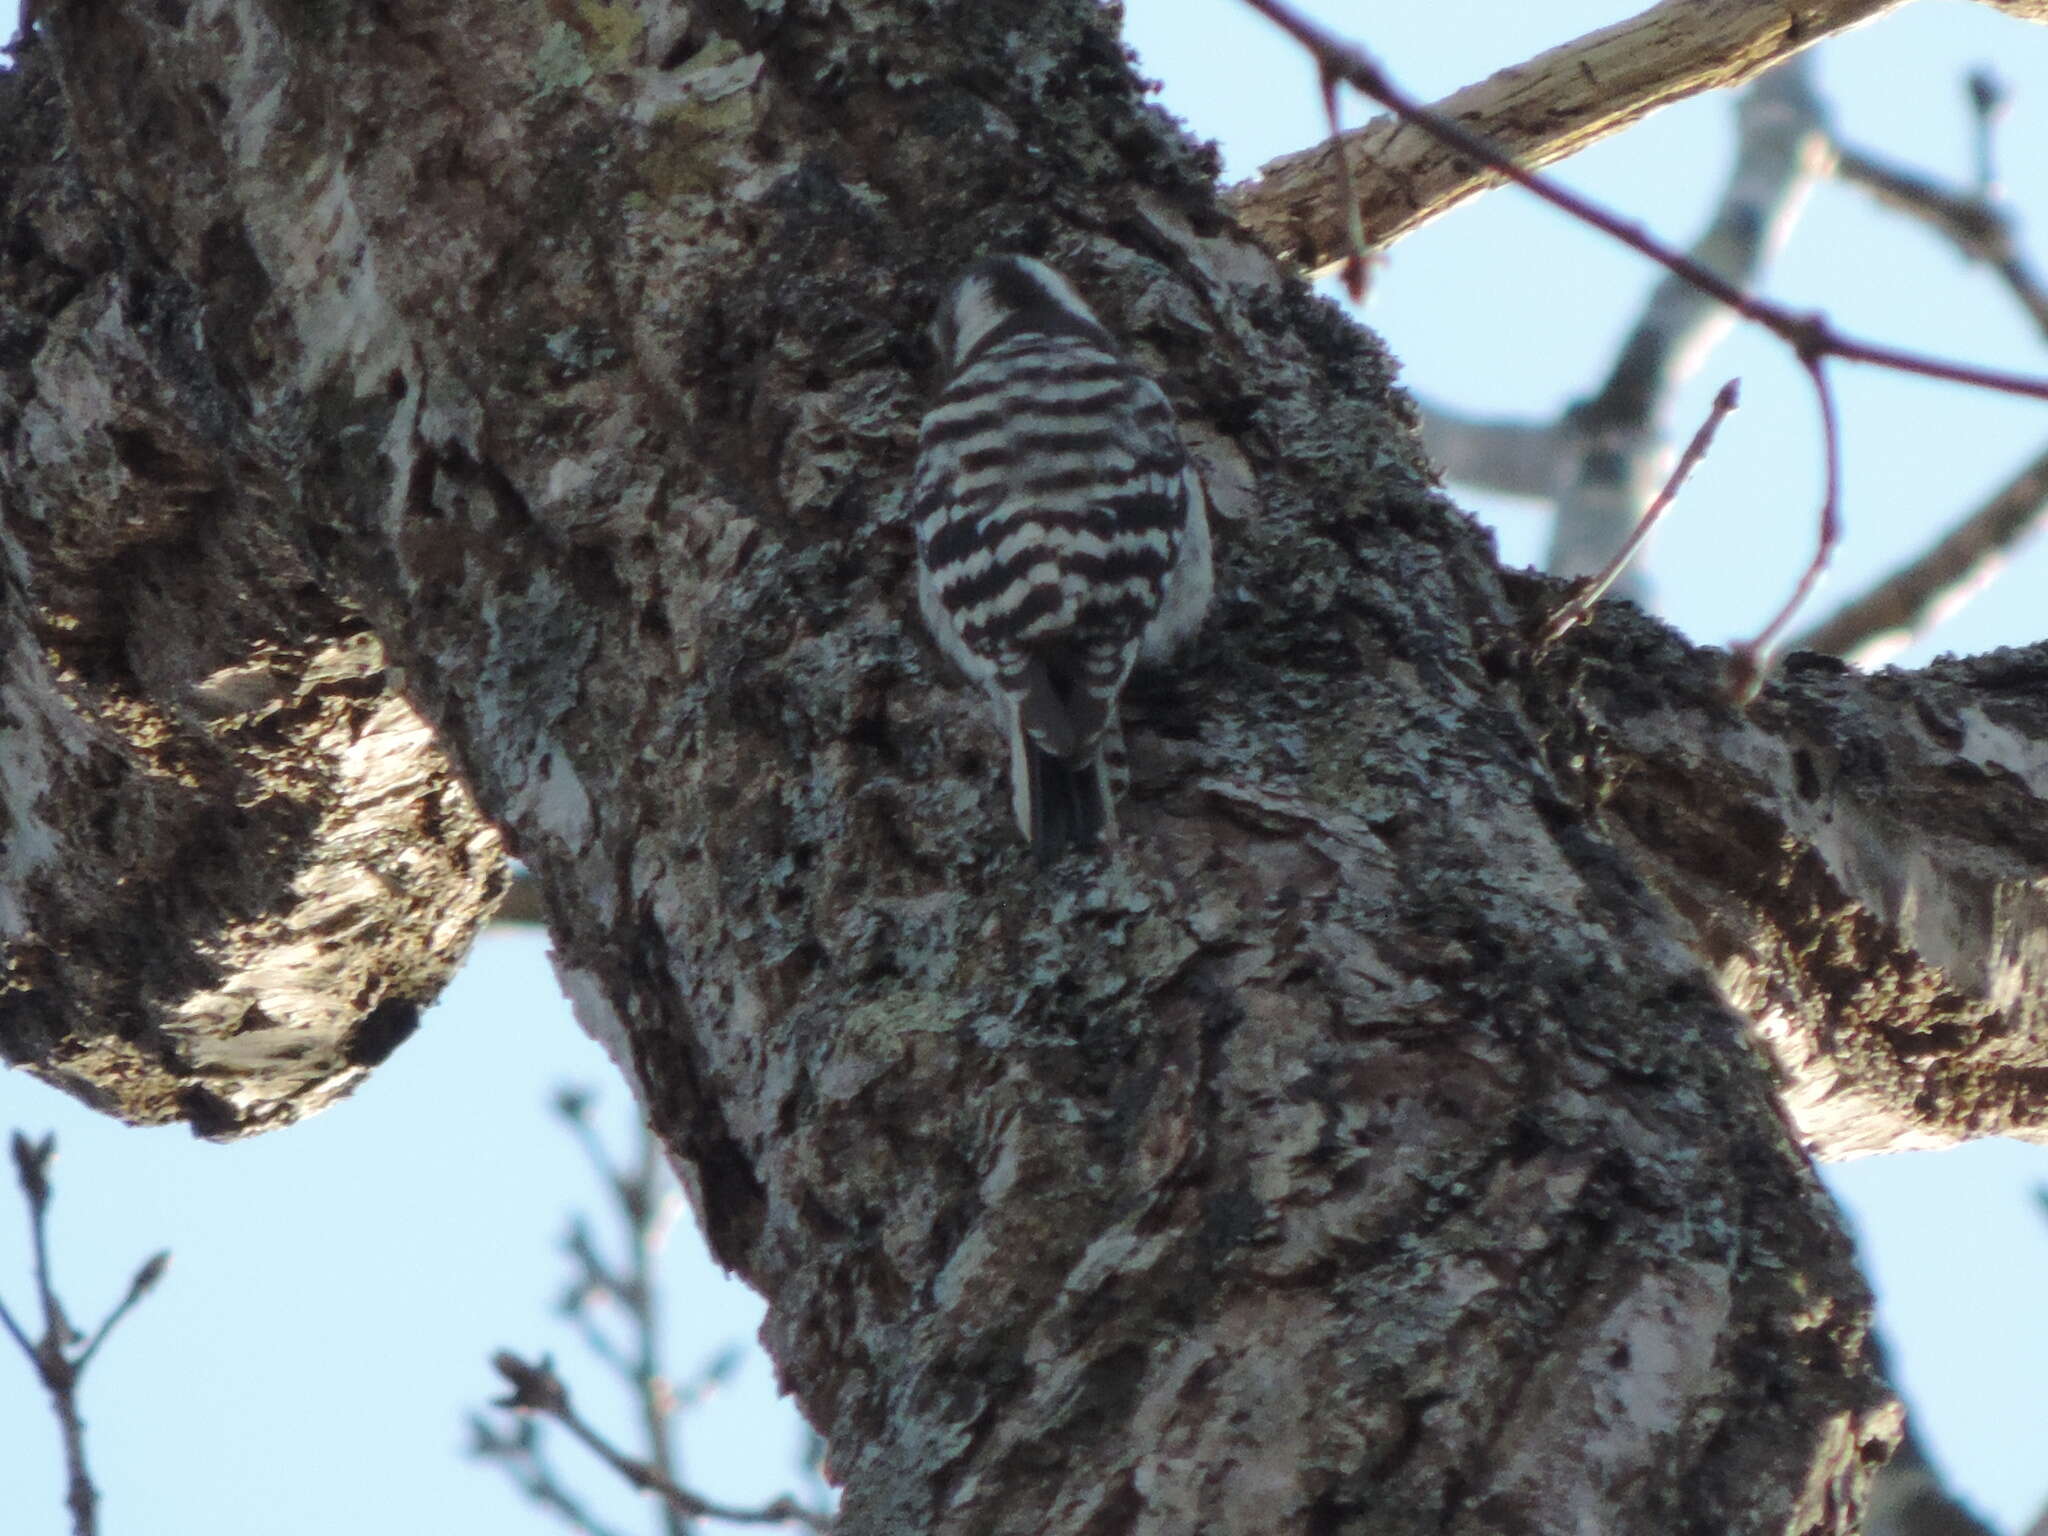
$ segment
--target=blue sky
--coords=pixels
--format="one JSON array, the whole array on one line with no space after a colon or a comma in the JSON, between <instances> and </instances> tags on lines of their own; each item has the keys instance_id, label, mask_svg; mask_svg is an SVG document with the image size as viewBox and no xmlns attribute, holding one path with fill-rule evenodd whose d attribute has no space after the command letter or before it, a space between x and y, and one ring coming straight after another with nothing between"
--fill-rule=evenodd
<instances>
[{"instance_id":1,"label":"blue sky","mask_svg":"<svg viewBox=\"0 0 2048 1536\"><path fill-rule=\"evenodd\" d=\"M425 1026L355 1097L307 1124L229 1148L113 1125L20 1074L0 1075L0 1128L59 1132L57 1247L65 1291L87 1322L118 1296L136 1262L161 1246L177 1253L171 1273L96 1364L84 1397L109 1534L286 1536L484 1529L510 1536L558 1529L461 1454L465 1413L498 1390L485 1360L498 1347L581 1358L549 1310L568 1273L554 1246L570 1209L592 1203L588 1177L546 1104L565 1080L597 1085L615 1127L624 1125L627 1091L560 1002L537 937L491 936ZM1870 1160L1833 1171L1876 1276L1904 1380L1939 1459L1984 1512L2015 1531L2048 1497L2038 1430L2048 1419L2048 1229L2029 1193L2048 1180L2048 1151L1992 1142L1952 1152ZM1414 389L1472 410L1545 416L1596 382L1654 275L1636 259L1515 194L1496 192L1397 246L1364 318L1386 334ZM1677 417L1696 420L1723 378L1741 375L1745 402L1659 536L1652 569L1667 614L1698 639L1719 643L1760 623L1806 558L1820 457L1805 386L1778 346L1741 332L1712 359ZM2048 34L1972 4L1923 1L1820 50L1820 76L1847 132L1863 144L1960 177L1970 163L1959 81L1989 62L2020 92L2004 134L2007 176L2048 266L2048 178L2020 147L2048 143ZM2048 408L1843 368L1848 542L1815 617L1993 487L2048 437ZM1875 338L2014 368L2048 372L2048 355L1990 281L1850 190L1823 186L1764 287ZM1313 74L1295 51L1231 0L1129 0L1130 35L1167 106L1219 141L1234 177L1321 134ZM1433 96L1640 8L1582 0L1438 0L1431 5L1310 7L1366 44L1410 87ZM1730 151L1727 99L1688 102L1566 165L1563 176L1682 244L1703 220ZM757 1353L731 1388L687 1424L685 1464L706 1493L749 1502L788 1486L798 1427ZM56 1536L65 1529L50 1420L24 1366L0 1354L0 1504L6 1536ZM686 1218L674 1236L671 1355L680 1366L754 1332L759 1303L704 1261ZM1965 651L2040 638L2048 612L2048 541L2038 541L1976 605L1921 648ZM20 1315L28 1300L22 1218L12 1187L0 1191L0 1292ZM1505 559L1535 560L1545 531L1529 508L1457 494L1497 521ZM624 1422L597 1374L579 1383L595 1416ZM629 1494L611 1495L622 1527L652 1529Z\"/></svg>"}]
</instances>

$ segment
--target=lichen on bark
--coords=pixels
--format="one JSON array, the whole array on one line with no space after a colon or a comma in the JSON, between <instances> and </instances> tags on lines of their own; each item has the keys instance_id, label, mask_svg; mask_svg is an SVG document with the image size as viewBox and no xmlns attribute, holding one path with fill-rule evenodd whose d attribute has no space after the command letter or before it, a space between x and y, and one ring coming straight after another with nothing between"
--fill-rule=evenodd
<instances>
[{"instance_id":1,"label":"lichen on bark","mask_svg":"<svg viewBox=\"0 0 2048 1536\"><path fill-rule=\"evenodd\" d=\"M489 884L457 783L541 881L558 962L581 1019L625 1060L717 1255L770 1298L766 1336L785 1383L829 1440L848 1532L1854 1530L1859 1481L1896 1427L1865 1357L1866 1300L1843 1237L1721 979L1754 932L1695 920L1710 880L1659 820L1676 760L1716 803L1816 836L1747 760L1792 762L1822 709L1874 708L1884 686L1794 673L1748 721L1714 702L1707 659L1646 622L1615 618L1539 660L1525 640L1552 591L1501 576L1486 537L1433 486L1385 352L1230 227L1201 156L1142 97L1105 11L1089 3L440 7L350 10L314 40L257 0L57 8L38 68L62 75L71 152L138 272L188 292L223 425L181 475L237 495L229 526L270 553L205 575L299 638L279 687L300 700L322 621L381 648L356 704L417 709L440 814L419 829L442 893ZM916 633L902 487L923 405L931 302L969 257L1007 247L1062 265L1173 394L1219 493L1220 601L1195 654L1130 701L1135 784L1122 848L1040 873L1005 834L999 766L981 707ZM1828 986L1784 905L1785 943L1745 952L1790 993ZM2042 791L2001 746L2010 785L1972 833L1976 858ZM1911 823L1941 808L1845 773L1835 791ZM41 583L106 577L8 525ZM1837 905L1900 923L1845 866ZM272 872L331 837L299 827ZM1986 676L1946 681L1988 712ZM2022 854L1996 878L2036 891ZM1939 732L1911 744L1939 774Z\"/></svg>"}]
</instances>

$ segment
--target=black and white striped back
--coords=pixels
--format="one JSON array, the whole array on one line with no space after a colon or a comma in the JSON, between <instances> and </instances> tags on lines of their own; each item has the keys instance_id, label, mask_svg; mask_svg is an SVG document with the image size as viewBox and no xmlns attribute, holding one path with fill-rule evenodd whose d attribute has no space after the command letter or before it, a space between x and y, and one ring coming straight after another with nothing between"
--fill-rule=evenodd
<instances>
[{"instance_id":1,"label":"black and white striped back","mask_svg":"<svg viewBox=\"0 0 2048 1536\"><path fill-rule=\"evenodd\" d=\"M920 606L937 641L971 677L987 686L1011 743L1013 795L1019 825L1045 858L1113 831L1118 698L1140 651L1157 660L1197 627L1211 587L1205 503L1162 390L1127 359L1065 279L1029 257L996 257L977 265L958 282L936 328L951 374L923 427L911 498L921 553Z\"/></svg>"}]
</instances>

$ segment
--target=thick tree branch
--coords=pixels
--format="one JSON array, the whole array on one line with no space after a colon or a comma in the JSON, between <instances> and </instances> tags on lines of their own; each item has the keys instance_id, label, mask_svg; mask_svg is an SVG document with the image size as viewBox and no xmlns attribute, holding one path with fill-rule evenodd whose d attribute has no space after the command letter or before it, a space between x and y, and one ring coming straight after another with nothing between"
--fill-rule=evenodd
<instances>
[{"instance_id":1,"label":"thick tree branch","mask_svg":"<svg viewBox=\"0 0 2048 1536\"><path fill-rule=\"evenodd\" d=\"M200 342L246 329L266 281L230 225L214 225L203 253L204 292L162 267L89 191L66 147L48 72L32 64L0 78L0 204L15 239L0 272L0 477L8 483L0 613L0 792L7 830L0 852L0 1054L102 1108L138 1123L179 1119L216 1138L289 1122L334 1100L401 1042L461 958L501 881L499 846L392 678L377 639L317 585L303 535L282 525L299 491L324 494L310 458L296 487L278 467L280 444L263 444L248 424L249 403Z\"/></svg>"},{"instance_id":2,"label":"thick tree branch","mask_svg":"<svg viewBox=\"0 0 2048 1536\"><path fill-rule=\"evenodd\" d=\"M1552 754L1584 755L1587 793L1613 821L1616 838L1689 929L1688 946L1711 964L1728 996L1753 1019L1778 1059L1786 1103L1809 1146L1825 1157L1940 1145L1992 1134L2048 1142L2048 829L2048 645L1939 664L1920 673L1864 676L1823 658L1793 655L1785 678L1742 717L1726 709L1706 658L1630 609L1600 609L1572 685L1588 703L1583 735L1552 744ZM1645 674L1661 679L1655 704L1641 694Z\"/></svg>"},{"instance_id":3,"label":"thick tree branch","mask_svg":"<svg viewBox=\"0 0 2048 1536\"><path fill-rule=\"evenodd\" d=\"M1702 7L1693 0L1664 0L1640 15L1556 48L1446 97L1431 109L1488 138L1526 167L1537 168L1568 157L1662 107L1703 91L1735 86L1828 36L1893 10L1898 0L1741 0ZM1503 179L1455 149L1391 118L1380 118L1344 137L1368 243L1382 248ZM1327 144L1277 160L1227 195L1231 211L1275 253L1312 274L1332 269L1348 253L1347 213L1338 205L1333 150Z\"/></svg>"},{"instance_id":4,"label":"thick tree branch","mask_svg":"<svg viewBox=\"0 0 2048 1536\"><path fill-rule=\"evenodd\" d=\"M1737 937L1779 920L1777 843L1723 839L1755 862L1701 873L1650 831L1605 757L1739 775L1765 817L1807 817L1792 736L1856 726L1833 677L1790 682L1746 725L1699 696L1707 661L1661 633L1592 624L1538 668L1482 538L1433 493L1385 357L1220 220L1196 155L1151 114L1093 0L968 9L942 30L920 0L771 13L736 3L591 17L492 5L213 13L111 1L49 18L82 162L202 299L227 279L211 252L245 250L263 295L204 331L251 454L282 477L246 520L316 554L319 591L370 625L479 799L542 882L561 974L584 1023L626 1063L719 1255L771 1298L766 1337L847 1484L840 1530L867 1534L1332 1529L1847 1531L1896 1418L1867 1364L1865 1297L1830 1205L1783 1131L1767 1071L1719 989L1728 936L1678 903L1715 874L1755 907ZM972 256L1007 247L1050 256L1171 386L1216 496L1224 598L1190 665L1130 701L1135 785L1121 849L1040 872L1006 834L984 712L916 636L902 486L923 401L921 335L940 284ZM1962 679L1967 832L2035 809L2023 725L1987 676ZM1848 737L1814 772L1890 829L1934 814L1883 799ZM1834 878L1918 944L1926 906L1882 905L1901 870L1864 860ZM1958 1024L1943 1053L1989 1050L1940 992L1902 991L1891 1025ZM1801 1002L1811 957L1759 943L1755 993ZM2048 927L2010 880L2025 845L1975 889L2012 896L2011 939ZM2008 1007L2014 1052L2039 1018Z\"/></svg>"}]
</instances>

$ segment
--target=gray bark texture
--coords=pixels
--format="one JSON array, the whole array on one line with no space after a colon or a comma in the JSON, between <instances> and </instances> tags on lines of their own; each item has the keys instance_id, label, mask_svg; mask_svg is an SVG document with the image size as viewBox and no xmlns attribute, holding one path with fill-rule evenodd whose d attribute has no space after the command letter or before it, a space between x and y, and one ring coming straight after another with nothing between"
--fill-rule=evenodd
<instances>
[{"instance_id":1,"label":"gray bark texture","mask_svg":"<svg viewBox=\"0 0 2048 1536\"><path fill-rule=\"evenodd\" d=\"M449 5L69 0L0 89L6 148L4 503L9 607L5 1050L137 1119L180 1113L215 1135L287 1119L348 1084L456 961L500 881L493 827L540 881L565 990L632 1076L719 1258L764 1292L781 1378L829 1441L848 1533L1848 1533L1898 1415L1870 1368L1863 1282L1789 1119L1822 1151L2026 1134L2048 1120L2048 647L1881 678L1792 664L1745 717L1722 701L1717 658L1618 608L1539 659L1525 642L1560 590L1499 573L1486 538L1433 488L1380 346L1280 270L1217 212L1212 167L1142 100L1107 12L1088 1ZM917 629L903 494L931 361L922 331L950 274L1000 248L1047 254L1168 384L1202 458L1218 512L1219 602L1196 654L1130 702L1134 788L1119 849L1039 870L1007 829L999 743Z\"/></svg>"},{"instance_id":2,"label":"gray bark texture","mask_svg":"<svg viewBox=\"0 0 2048 1536\"><path fill-rule=\"evenodd\" d=\"M361 610L316 574L316 545L336 524L335 442L290 445L271 431L229 360L228 337L248 343L267 281L236 227L213 224L189 281L157 254L134 211L95 193L63 115L47 49L37 48L20 71L0 77L0 208L10 239L0 263L0 798L1 1054L102 1109L138 1124L181 1120L222 1140L290 1122L347 1092L406 1036L453 970L503 882L503 853L426 723L399 690ZM178 195L161 161L141 173Z\"/></svg>"}]
</instances>

